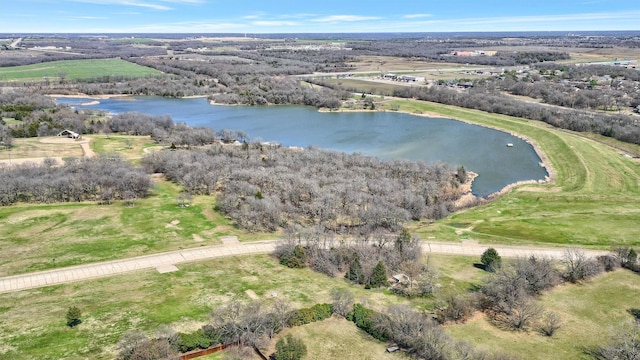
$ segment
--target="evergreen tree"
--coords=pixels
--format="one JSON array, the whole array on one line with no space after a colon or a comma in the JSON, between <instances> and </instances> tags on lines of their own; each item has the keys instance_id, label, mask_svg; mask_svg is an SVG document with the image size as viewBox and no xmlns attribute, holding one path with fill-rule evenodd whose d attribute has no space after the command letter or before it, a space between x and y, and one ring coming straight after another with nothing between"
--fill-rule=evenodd
<instances>
[{"instance_id":1,"label":"evergreen tree","mask_svg":"<svg viewBox=\"0 0 640 360\"><path fill-rule=\"evenodd\" d=\"M66 320L67 320L66 324L70 327L74 327L78 325L82 322L81 318L81 311L78 307L73 306L68 309L66 316Z\"/></svg>"},{"instance_id":2,"label":"evergreen tree","mask_svg":"<svg viewBox=\"0 0 640 360\"><path fill-rule=\"evenodd\" d=\"M301 245L296 245L293 250L292 254L291 255L288 259L286 265L291 268L304 268L306 265L306 256L304 250Z\"/></svg>"},{"instance_id":3,"label":"evergreen tree","mask_svg":"<svg viewBox=\"0 0 640 360\"><path fill-rule=\"evenodd\" d=\"M494 248L489 248L481 255L481 263L485 265L485 270L493 272L501 266L501 258L498 253Z\"/></svg>"},{"instance_id":4,"label":"evergreen tree","mask_svg":"<svg viewBox=\"0 0 640 360\"><path fill-rule=\"evenodd\" d=\"M388 286L388 278L386 268L383 262L379 261L374 268L371 278L369 283L371 287L375 288L378 287Z\"/></svg>"},{"instance_id":5,"label":"evergreen tree","mask_svg":"<svg viewBox=\"0 0 640 360\"><path fill-rule=\"evenodd\" d=\"M294 338L290 334L283 338L279 339L276 344L275 360L300 360L307 354L307 350L306 346L302 340Z\"/></svg>"},{"instance_id":6,"label":"evergreen tree","mask_svg":"<svg viewBox=\"0 0 640 360\"><path fill-rule=\"evenodd\" d=\"M364 276L362 267L359 261L358 256L355 256L351 263L350 262L349 268L346 274L345 273L345 278L355 283L362 284L364 281Z\"/></svg>"}]
</instances>

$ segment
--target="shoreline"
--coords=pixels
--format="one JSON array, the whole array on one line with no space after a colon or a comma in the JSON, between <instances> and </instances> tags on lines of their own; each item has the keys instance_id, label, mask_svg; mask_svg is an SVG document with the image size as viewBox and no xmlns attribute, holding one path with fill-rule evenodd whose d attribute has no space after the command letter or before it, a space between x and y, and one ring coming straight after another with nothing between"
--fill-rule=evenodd
<instances>
[{"instance_id":1,"label":"shoreline","mask_svg":"<svg viewBox=\"0 0 640 360\"><path fill-rule=\"evenodd\" d=\"M416 116L431 118L440 118L449 119L504 132L523 140L527 143L531 145L540 160L539 165L544 168L547 174L543 180L526 180L520 181L506 185L501 189L484 197L479 197L470 192L471 196L490 200L507 193L517 186L529 184L554 184L556 177L556 172L546 154L536 142L526 136L494 126L476 123L468 120L446 115L431 111L427 111L419 113L420 114L407 111L399 110L393 112ZM68 94L48 94L49 97L72 98L86 98L96 100L80 105L99 105L98 100L116 98L127 98L134 95L122 94L90 95L82 94L72 95ZM336 110L324 108L319 108L317 112L386 112L391 110L381 109L349 109L341 108ZM208 104L214 106L244 106L241 104L227 104L217 103L209 99ZM206 98L207 96L203 95L181 97L185 99L192 98ZM474 179L482 174L475 174ZM469 184L471 190L473 180Z\"/></svg>"},{"instance_id":2,"label":"shoreline","mask_svg":"<svg viewBox=\"0 0 640 360\"><path fill-rule=\"evenodd\" d=\"M546 154L536 142L524 135L503 129L495 126L491 126L483 124L479 124L471 121L430 111L426 111L419 114L406 111L399 110L394 112L417 116L431 118L441 118L464 122L464 123L483 127L503 132L523 140L533 148L540 161L539 165L544 168L547 174L543 180L526 180L520 181L506 185L501 189L484 197L479 197L471 193L472 197L491 200L507 193L517 186L529 184L554 184L557 175L555 169ZM370 110L366 109L340 109L334 110L323 108L318 110L320 112L386 112L391 110L381 109ZM470 184L470 189L474 179L482 174L475 174Z\"/></svg>"},{"instance_id":3,"label":"shoreline","mask_svg":"<svg viewBox=\"0 0 640 360\"><path fill-rule=\"evenodd\" d=\"M93 95L81 94L79 93L74 95L72 94L46 94L45 96L56 98L84 98L96 100L102 100L114 98L123 98L132 97L132 95L124 94L111 94L97 95Z\"/></svg>"}]
</instances>

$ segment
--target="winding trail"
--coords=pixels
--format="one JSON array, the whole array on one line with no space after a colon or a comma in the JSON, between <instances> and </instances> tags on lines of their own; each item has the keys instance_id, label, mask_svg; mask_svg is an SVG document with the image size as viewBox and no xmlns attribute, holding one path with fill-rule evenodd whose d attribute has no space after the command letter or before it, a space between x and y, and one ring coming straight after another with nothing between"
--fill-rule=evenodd
<instances>
[{"instance_id":1,"label":"winding trail","mask_svg":"<svg viewBox=\"0 0 640 360\"><path fill-rule=\"evenodd\" d=\"M178 271L177 264L207 260L225 257L258 254L265 254L273 252L279 240L260 241L243 243L233 242L227 242L221 245L206 246L103 262L75 266L30 273L0 278L0 293L12 292L104 277L138 271L154 269L162 273ZM511 246L493 245L482 245L472 242L455 243L441 242L423 242L423 253L479 256L489 247L495 248L502 257L524 257L533 255L557 259L563 258L565 248ZM609 253L606 251L583 250L587 256L595 256Z\"/></svg>"}]
</instances>

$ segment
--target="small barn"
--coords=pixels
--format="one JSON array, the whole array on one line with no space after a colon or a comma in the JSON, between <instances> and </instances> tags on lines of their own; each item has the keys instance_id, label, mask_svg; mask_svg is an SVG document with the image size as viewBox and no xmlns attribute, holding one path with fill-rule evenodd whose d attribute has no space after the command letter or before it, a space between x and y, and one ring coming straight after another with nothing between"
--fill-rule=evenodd
<instances>
[{"instance_id":1,"label":"small barn","mask_svg":"<svg viewBox=\"0 0 640 360\"><path fill-rule=\"evenodd\" d=\"M63 136L68 138L77 139L81 136L77 133L70 130L65 129L58 134L58 136Z\"/></svg>"}]
</instances>

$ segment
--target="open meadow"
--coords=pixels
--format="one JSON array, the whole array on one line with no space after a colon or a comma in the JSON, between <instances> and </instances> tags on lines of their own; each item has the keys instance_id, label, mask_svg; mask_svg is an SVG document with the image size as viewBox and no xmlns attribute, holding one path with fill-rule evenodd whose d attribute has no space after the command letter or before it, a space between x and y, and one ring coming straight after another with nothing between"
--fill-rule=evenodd
<instances>
[{"instance_id":1,"label":"open meadow","mask_svg":"<svg viewBox=\"0 0 640 360\"><path fill-rule=\"evenodd\" d=\"M5 67L0 68L0 81L41 81L48 78L51 81L98 78L101 77L116 77L131 78L155 76L163 75L160 71L150 68L138 65L119 59L111 59L71 60L54 61L41 64L36 64L19 66Z\"/></svg>"},{"instance_id":2,"label":"open meadow","mask_svg":"<svg viewBox=\"0 0 640 360\"><path fill-rule=\"evenodd\" d=\"M381 309L391 304L406 301L381 290L368 290L352 286L344 278L331 278L307 269L291 269L281 265L270 255L228 258L182 265L179 272L160 274L155 271L146 271L101 279L4 294L0 294L0 313L3 319L0 325L0 336L3 340L0 350L0 359L12 359L18 354L24 359L112 359L115 354L115 345L125 331L137 329L153 335L162 325L169 325L178 331L188 332L196 330L209 320L209 314L215 308L231 300L251 301L260 300L268 304L278 298L287 300L296 308L330 301L330 290L337 288L349 288L354 292L356 301ZM83 323L73 330L66 326L64 316L68 306L77 306L83 310ZM358 338L363 336L353 325L345 322L351 335ZM382 348L381 344L370 341L375 347Z\"/></svg>"}]
</instances>

